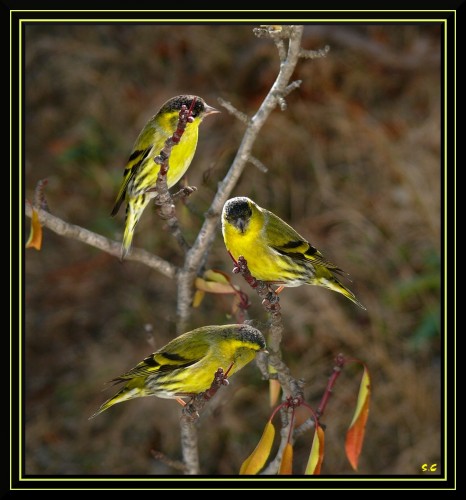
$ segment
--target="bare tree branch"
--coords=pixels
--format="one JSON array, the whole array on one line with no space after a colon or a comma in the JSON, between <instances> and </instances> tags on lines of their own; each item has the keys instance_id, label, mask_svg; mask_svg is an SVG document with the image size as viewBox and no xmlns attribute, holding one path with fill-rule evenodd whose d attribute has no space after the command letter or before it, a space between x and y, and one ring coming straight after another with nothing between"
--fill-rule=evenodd
<instances>
[{"instance_id":1,"label":"bare tree branch","mask_svg":"<svg viewBox=\"0 0 466 500\"><path fill-rule=\"evenodd\" d=\"M171 459L161 452L156 450L150 450L151 454L155 460L159 461L171 467L176 470L179 470L185 473L187 472L186 465L182 462Z\"/></svg>"},{"instance_id":2,"label":"bare tree branch","mask_svg":"<svg viewBox=\"0 0 466 500\"><path fill-rule=\"evenodd\" d=\"M185 474L190 475L196 475L200 473L200 469L198 447L198 440L197 431L195 427L195 423L193 420L185 418L181 418L180 422L181 438L181 444L183 457L183 461L186 467Z\"/></svg>"},{"instance_id":3,"label":"bare tree branch","mask_svg":"<svg viewBox=\"0 0 466 500\"><path fill-rule=\"evenodd\" d=\"M57 234L80 241L119 258L121 254L121 242L114 241L79 226L68 223L57 217L42 209L35 208L39 215L41 224ZM157 256L142 249L138 249L134 248L131 253L126 259L142 263L151 268L156 270L168 278L172 279L176 277L177 273L177 267ZM30 204L26 202L25 211L27 216L32 218L32 208Z\"/></svg>"},{"instance_id":4,"label":"bare tree branch","mask_svg":"<svg viewBox=\"0 0 466 500\"><path fill-rule=\"evenodd\" d=\"M264 173L267 173L269 169L263 164L260 160L253 156L250 156L249 161L259 170Z\"/></svg>"},{"instance_id":5,"label":"bare tree branch","mask_svg":"<svg viewBox=\"0 0 466 500\"><path fill-rule=\"evenodd\" d=\"M222 98L218 98L218 102L221 103L219 104L229 111L229 113L236 117L238 120L247 125L249 124L249 119L248 115L240 111L228 101L227 101Z\"/></svg>"},{"instance_id":6,"label":"bare tree branch","mask_svg":"<svg viewBox=\"0 0 466 500\"><path fill-rule=\"evenodd\" d=\"M309 50L301 49L300 53L300 57L307 59L314 59L318 58L327 57L326 56L330 50L330 48L327 44L324 48L316 50Z\"/></svg>"}]
</instances>

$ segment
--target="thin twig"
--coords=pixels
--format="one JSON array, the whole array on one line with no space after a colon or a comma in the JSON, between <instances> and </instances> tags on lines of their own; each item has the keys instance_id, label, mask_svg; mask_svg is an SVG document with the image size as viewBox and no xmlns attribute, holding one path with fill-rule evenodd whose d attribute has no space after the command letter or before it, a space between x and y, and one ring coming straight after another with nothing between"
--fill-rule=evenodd
<instances>
[{"instance_id":1,"label":"thin twig","mask_svg":"<svg viewBox=\"0 0 466 500\"><path fill-rule=\"evenodd\" d=\"M280 62L283 63L286 59L287 53L286 49L286 45L283 39L288 39L290 35L289 27L285 27L285 28L281 25L261 25L260 27L253 30L254 34L259 38L268 38L272 40L275 44L277 48L278 53Z\"/></svg>"},{"instance_id":2,"label":"thin twig","mask_svg":"<svg viewBox=\"0 0 466 500\"><path fill-rule=\"evenodd\" d=\"M268 38L272 40L275 44L277 48L280 62L283 63L286 59L287 54L286 47L284 40L290 37L292 26L272 25L261 25L260 27L253 30L254 34L259 38Z\"/></svg>"},{"instance_id":3,"label":"thin twig","mask_svg":"<svg viewBox=\"0 0 466 500\"><path fill-rule=\"evenodd\" d=\"M293 91L297 89L301 86L302 82L302 80L296 80L292 82L284 89L283 96L285 97Z\"/></svg>"},{"instance_id":4,"label":"thin twig","mask_svg":"<svg viewBox=\"0 0 466 500\"><path fill-rule=\"evenodd\" d=\"M219 104L229 111L229 113L236 117L237 119L246 125L248 125L250 121L250 119L247 114L244 113L240 111L235 107L231 104L232 103L221 98L216 99L218 100Z\"/></svg>"},{"instance_id":5,"label":"thin twig","mask_svg":"<svg viewBox=\"0 0 466 500\"><path fill-rule=\"evenodd\" d=\"M166 456L166 455L159 451L154 450L150 450L151 454L155 460L159 461L163 463L176 470L182 471L182 472L186 473L187 469L186 465L182 462L175 460L172 459Z\"/></svg>"},{"instance_id":6,"label":"thin twig","mask_svg":"<svg viewBox=\"0 0 466 500\"><path fill-rule=\"evenodd\" d=\"M259 170L263 173L267 173L269 170L260 160L253 156L250 156L249 159L250 163L252 164Z\"/></svg>"},{"instance_id":7,"label":"thin twig","mask_svg":"<svg viewBox=\"0 0 466 500\"><path fill-rule=\"evenodd\" d=\"M190 195L197 191L197 187L193 186L187 186L182 188L178 191L172 195L172 199L175 200L179 199L183 201L187 199Z\"/></svg>"},{"instance_id":8,"label":"thin twig","mask_svg":"<svg viewBox=\"0 0 466 500\"><path fill-rule=\"evenodd\" d=\"M332 372L331 376L330 376L325 390L320 403L315 413L315 417L320 420L326 408L336 382L339 377L344 366L346 361L342 354L338 354L335 360L335 365ZM315 427L315 423L314 418L310 418L303 422L299 427L295 429L294 434L296 437L300 435L309 429Z\"/></svg>"},{"instance_id":9,"label":"thin twig","mask_svg":"<svg viewBox=\"0 0 466 500\"><path fill-rule=\"evenodd\" d=\"M342 354L338 354L335 360L335 365L333 369L332 374L329 379L324 393L318 408L316 412L317 417L320 418L323 414L325 410L327 405L334 386L337 380L341 373L343 367L345 363L345 359Z\"/></svg>"},{"instance_id":10,"label":"thin twig","mask_svg":"<svg viewBox=\"0 0 466 500\"><path fill-rule=\"evenodd\" d=\"M329 51L330 51L330 47L331 46L327 45L323 47L323 48L315 50L311 50L301 49L300 53L300 57L302 58L309 59L315 59L319 58L326 57Z\"/></svg>"},{"instance_id":11,"label":"thin twig","mask_svg":"<svg viewBox=\"0 0 466 500\"><path fill-rule=\"evenodd\" d=\"M36 210L41 209L49 211L48 205L45 196L45 188L48 182L47 178L46 179L39 180L36 186L34 194L34 200L33 205Z\"/></svg>"},{"instance_id":12,"label":"thin twig","mask_svg":"<svg viewBox=\"0 0 466 500\"><path fill-rule=\"evenodd\" d=\"M59 235L77 240L99 249L120 259L121 251L121 243L107 238L77 225L70 224L42 209L36 209L38 213L41 224ZM125 260L129 260L139 262L159 272L168 278L174 279L178 272L176 266L155 255L148 252L142 249L133 248L131 253ZM25 203L25 212L28 217L32 217L32 208L29 203Z\"/></svg>"}]
</instances>

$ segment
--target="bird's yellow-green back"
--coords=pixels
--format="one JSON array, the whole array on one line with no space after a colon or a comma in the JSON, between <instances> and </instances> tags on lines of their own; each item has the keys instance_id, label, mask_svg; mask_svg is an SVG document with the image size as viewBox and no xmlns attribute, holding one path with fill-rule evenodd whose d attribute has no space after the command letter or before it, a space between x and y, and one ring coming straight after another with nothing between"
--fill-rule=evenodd
<instances>
[{"instance_id":1,"label":"bird's yellow-green back","mask_svg":"<svg viewBox=\"0 0 466 500\"><path fill-rule=\"evenodd\" d=\"M111 381L116 383L125 382L124 387L111 398L103 403L91 419L115 404L135 398L154 395L163 398L173 398L198 394L208 389L211 385L217 368L222 368L226 371L231 367L229 377L255 358L258 351L265 349L265 341L260 331L248 325L240 325L205 326L186 333L172 340L168 344L146 358L132 369Z\"/></svg>"}]
</instances>

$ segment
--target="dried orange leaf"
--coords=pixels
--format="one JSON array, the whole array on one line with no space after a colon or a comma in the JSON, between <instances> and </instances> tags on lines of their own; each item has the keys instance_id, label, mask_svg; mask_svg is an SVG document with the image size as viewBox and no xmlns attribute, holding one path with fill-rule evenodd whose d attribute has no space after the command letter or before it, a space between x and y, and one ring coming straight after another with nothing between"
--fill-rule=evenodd
<instances>
[{"instance_id":1,"label":"dried orange leaf","mask_svg":"<svg viewBox=\"0 0 466 500\"><path fill-rule=\"evenodd\" d=\"M196 290L194 294L193 300L192 307L196 308L200 306L205 295L205 292L201 290Z\"/></svg>"},{"instance_id":2,"label":"dried orange leaf","mask_svg":"<svg viewBox=\"0 0 466 500\"><path fill-rule=\"evenodd\" d=\"M33 209L32 212L31 225L31 229L30 234L28 240L26 244L26 248L34 248L37 250L41 250L42 240L42 227L40 223L39 216L37 211Z\"/></svg>"},{"instance_id":3,"label":"dried orange leaf","mask_svg":"<svg viewBox=\"0 0 466 500\"><path fill-rule=\"evenodd\" d=\"M242 464L239 474L244 475L248 474L253 475L257 474L262 469L270 454L275 434L275 429L271 421L269 420L266 425L262 436L257 446L248 458Z\"/></svg>"},{"instance_id":4,"label":"dried orange leaf","mask_svg":"<svg viewBox=\"0 0 466 500\"><path fill-rule=\"evenodd\" d=\"M321 426L317 426L314 435L310 453L307 465L305 471L305 475L319 475L320 473L324 455L324 432Z\"/></svg>"},{"instance_id":5,"label":"dried orange leaf","mask_svg":"<svg viewBox=\"0 0 466 500\"><path fill-rule=\"evenodd\" d=\"M347 432L345 446L346 454L349 461L354 470L357 470L359 457L361 452L364 439L365 431L369 410L369 406L371 390L370 385L370 377L367 369L364 365L364 371L360 386L356 409L351 424Z\"/></svg>"},{"instance_id":6,"label":"dried orange leaf","mask_svg":"<svg viewBox=\"0 0 466 500\"><path fill-rule=\"evenodd\" d=\"M293 452L293 448L291 443L287 442L282 457L278 474L281 475L291 475L292 473Z\"/></svg>"}]
</instances>

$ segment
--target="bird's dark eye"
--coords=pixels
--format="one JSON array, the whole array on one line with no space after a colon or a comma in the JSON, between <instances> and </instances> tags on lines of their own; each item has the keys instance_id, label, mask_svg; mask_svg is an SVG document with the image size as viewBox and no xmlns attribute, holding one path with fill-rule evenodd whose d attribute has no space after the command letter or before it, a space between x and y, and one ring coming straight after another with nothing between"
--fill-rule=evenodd
<instances>
[{"instance_id":1,"label":"bird's dark eye","mask_svg":"<svg viewBox=\"0 0 466 500\"><path fill-rule=\"evenodd\" d=\"M204 103L199 99L197 99L197 100L192 111L192 116L195 117L199 116L203 110L204 108ZM188 109L192 104L192 100L189 104Z\"/></svg>"}]
</instances>

